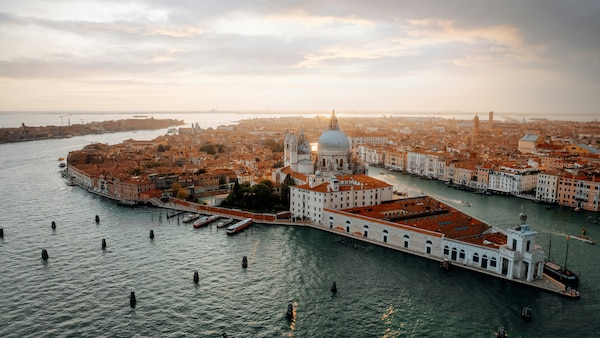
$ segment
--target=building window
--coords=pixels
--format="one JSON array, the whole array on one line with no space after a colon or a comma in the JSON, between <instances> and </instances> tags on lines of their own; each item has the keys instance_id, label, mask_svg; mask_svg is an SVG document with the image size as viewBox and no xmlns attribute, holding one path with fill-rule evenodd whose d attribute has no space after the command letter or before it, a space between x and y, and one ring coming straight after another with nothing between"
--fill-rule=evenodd
<instances>
[{"instance_id":1,"label":"building window","mask_svg":"<svg viewBox=\"0 0 600 338\"><path fill-rule=\"evenodd\" d=\"M496 259L495 257L492 257L490 261L490 266L492 267L496 267L497 264Z\"/></svg>"},{"instance_id":2,"label":"building window","mask_svg":"<svg viewBox=\"0 0 600 338\"><path fill-rule=\"evenodd\" d=\"M444 255L449 255L449 248L448 246L444 246L444 252L443 250Z\"/></svg>"},{"instance_id":3,"label":"building window","mask_svg":"<svg viewBox=\"0 0 600 338\"><path fill-rule=\"evenodd\" d=\"M404 248L408 248L409 244L410 237L407 235L405 235L403 236L404 240Z\"/></svg>"},{"instance_id":4,"label":"building window","mask_svg":"<svg viewBox=\"0 0 600 338\"><path fill-rule=\"evenodd\" d=\"M383 230L383 242L386 243L387 243L388 237L388 230Z\"/></svg>"},{"instance_id":5,"label":"building window","mask_svg":"<svg viewBox=\"0 0 600 338\"><path fill-rule=\"evenodd\" d=\"M459 253L459 258L461 259L465 259L465 252L462 248Z\"/></svg>"}]
</instances>

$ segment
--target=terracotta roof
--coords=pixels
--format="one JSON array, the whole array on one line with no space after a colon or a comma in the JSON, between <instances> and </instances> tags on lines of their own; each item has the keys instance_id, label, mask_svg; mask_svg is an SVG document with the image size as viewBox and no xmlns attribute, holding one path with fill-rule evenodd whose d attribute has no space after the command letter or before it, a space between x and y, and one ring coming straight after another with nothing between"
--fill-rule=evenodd
<instances>
[{"instance_id":1,"label":"terracotta roof","mask_svg":"<svg viewBox=\"0 0 600 338\"><path fill-rule=\"evenodd\" d=\"M352 208L341 210L345 212L370 218L382 220L412 227L419 229L441 233L447 238L462 240L469 238L469 242L479 242L483 243L484 237L484 233L492 227L485 223L439 201L431 197L420 197L396 200L373 206L369 206ZM496 242L501 241L499 238L493 237ZM507 240L504 236L504 244ZM480 240L476 239L481 236Z\"/></svg>"}]
</instances>

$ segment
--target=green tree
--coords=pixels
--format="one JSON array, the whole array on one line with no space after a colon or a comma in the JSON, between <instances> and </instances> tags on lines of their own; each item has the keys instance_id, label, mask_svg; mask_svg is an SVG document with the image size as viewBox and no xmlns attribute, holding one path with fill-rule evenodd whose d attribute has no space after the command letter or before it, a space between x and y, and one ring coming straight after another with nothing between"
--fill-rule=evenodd
<instances>
[{"instance_id":1,"label":"green tree","mask_svg":"<svg viewBox=\"0 0 600 338\"><path fill-rule=\"evenodd\" d=\"M159 144L157 148L157 151L160 152L164 152L170 149L170 145L165 145Z\"/></svg>"},{"instance_id":2,"label":"green tree","mask_svg":"<svg viewBox=\"0 0 600 338\"><path fill-rule=\"evenodd\" d=\"M143 171L142 168L138 167L134 168L129 171L130 175L135 176L139 176L141 175Z\"/></svg>"},{"instance_id":3,"label":"green tree","mask_svg":"<svg viewBox=\"0 0 600 338\"><path fill-rule=\"evenodd\" d=\"M280 201L281 205L287 210L289 210L290 204L290 186L294 186L295 182L289 173L288 173L285 178L281 188L281 192Z\"/></svg>"}]
</instances>

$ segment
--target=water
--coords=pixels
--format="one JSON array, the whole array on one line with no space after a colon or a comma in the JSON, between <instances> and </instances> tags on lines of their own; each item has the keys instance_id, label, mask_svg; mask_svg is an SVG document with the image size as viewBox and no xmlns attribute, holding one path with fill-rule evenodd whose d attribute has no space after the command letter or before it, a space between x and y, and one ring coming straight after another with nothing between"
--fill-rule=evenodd
<instances>
[{"instance_id":1,"label":"water","mask_svg":"<svg viewBox=\"0 0 600 338\"><path fill-rule=\"evenodd\" d=\"M569 243L568 266L581 274L581 299L574 300L467 271L456 270L445 273L433 262L375 246L368 246L310 228L256 225L236 236L226 236L224 229L213 227L196 229L173 218L167 219L167 211L153 208L125 208L66 184L60 176L57 159L91 142L116 143L129 138L150 139L164 131L110 134L0 145L0 190L3 195L0 225L4 230L4 239L0 239L0 324L0 337L219 337L223 330L232 337L491 337L498 326L505 326L511 337L596 337L600 315L598 247L575 241ZM599 225L587 223L587 217L599 215L560 208L546 211L545 206L508 197L476 195L447 188L442 183L386 172L386 178L416 193L430 193L446 202L500 227L509 227L517 223L521 204L525 205L531 227L540 232L539 241L545 247L552 234L552 257L559 262L565 258L566 240L559 234L578 233L584 223L590 237L600 239ZM533 307L533 321L526 323L519 317L523 305ZM292 303L296 311L295 321L286 320L287 303ZM136 292L137 308L129 308L129 293ZM241 269L242 256L248 256L249 269ZM41 260L41 249L49 250L49 261ZM339 291L333 296L329 290L335 280ZM194 270L200 273L199 285L193 283ZM100 247L103 237L107 243L106 251ZM459 201L468 201L473 207L462 206ZM93 219L98 214L102 222L97 225ZM149 230L154 230L155 238L149 239ZM372 170L372 176L381 176L378 170ZM57 222L56 230L51 229L51 221Z\"/></svg>"}]
</instances>

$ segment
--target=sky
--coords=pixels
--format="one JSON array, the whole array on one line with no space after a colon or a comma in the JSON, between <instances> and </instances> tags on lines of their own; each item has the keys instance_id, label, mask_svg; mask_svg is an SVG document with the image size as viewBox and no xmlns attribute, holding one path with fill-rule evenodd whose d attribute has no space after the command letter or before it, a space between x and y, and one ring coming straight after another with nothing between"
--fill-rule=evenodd
<instances>
[{"instance_id":1,"label":"sky","mask_svg":"<svg viewBox=\"0 0 600 338\"><path fill-rule=\"evenodd\" d=\"M600 101L600 1L552 0L351 0L347 1L297 0L142 0L136 1L114 0L1 0L0 5L0 111L332 111L395 112L525 112L567 114L574 113L599 114Z\"/></svg>"}]
</instances>

